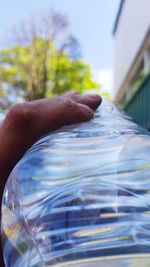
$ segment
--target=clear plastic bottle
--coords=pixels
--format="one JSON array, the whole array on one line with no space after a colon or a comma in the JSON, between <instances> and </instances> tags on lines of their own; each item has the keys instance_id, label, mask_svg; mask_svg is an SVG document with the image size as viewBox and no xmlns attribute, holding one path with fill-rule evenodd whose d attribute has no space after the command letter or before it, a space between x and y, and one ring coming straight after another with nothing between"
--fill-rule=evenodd
<instances>
[{"instance_id":1,"label":"clear plastic bottle","mask_svg":"<svg viewBox=\"0 0 150 267\"><path fill-rule=\"evenodd\" d=\"M6 267L43 267L47 266L98 267L145 267L150 266L150 134L141 127L132 122L130 118L121 113L113 103L103 100L102 105L95 114L95 118L89 122L65 127L42 138L27 152L12 172L5 187L2 206L2 231L4 255Z\"/></svg>"}]
</instances>

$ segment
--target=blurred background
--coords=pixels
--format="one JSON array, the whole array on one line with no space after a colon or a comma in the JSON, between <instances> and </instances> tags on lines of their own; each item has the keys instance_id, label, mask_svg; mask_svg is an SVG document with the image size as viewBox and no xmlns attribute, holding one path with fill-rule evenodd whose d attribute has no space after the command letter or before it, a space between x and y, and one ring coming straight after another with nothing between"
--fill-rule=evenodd
<instances>
[{"instance_id":1,"label":"blurred background","mask_svg":"<svg viewBox=\"0 0 150 267\"><path fill-rule=\"evenodd\" d=\"M80 92L97 92L110 99L112 99L141 125L150 130L150 109L149 105L150 95L150 0L36 0L28 0L24 1L14 0L0 0L1 5L0 14L0 20L1 24L0 33L0 120L3 119L8 109L16 103L45 97L49 97L61 94L69 90L74 90Z\"/></svg>"}]
</instances>

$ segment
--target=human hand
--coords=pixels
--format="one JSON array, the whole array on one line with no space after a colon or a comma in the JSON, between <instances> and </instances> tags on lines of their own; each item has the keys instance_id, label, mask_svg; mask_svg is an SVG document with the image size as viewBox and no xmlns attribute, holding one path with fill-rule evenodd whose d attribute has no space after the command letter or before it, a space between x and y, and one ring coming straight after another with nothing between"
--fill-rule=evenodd
<instances>
[{"instance_id":1,"label":"human hand","mask_svg":"<svg viewBox=\"0 0 150 267\"><path fill-rule=\"evenodd\" d=\"M3 190L6 180L10 173L13 168L23 155L31 146L35 142L43 135L47 133L57 129L64 125L86 121L92 118L94 110L98 107L101 102L101 98L97 95L81 95L77 93L73 92L69 92L60 97L56 97L51 99L46 99L38 100L22 104L18 104L12 108L9 112L0 128L0 193L2 198Z\"/></svg>"}]
</instances>

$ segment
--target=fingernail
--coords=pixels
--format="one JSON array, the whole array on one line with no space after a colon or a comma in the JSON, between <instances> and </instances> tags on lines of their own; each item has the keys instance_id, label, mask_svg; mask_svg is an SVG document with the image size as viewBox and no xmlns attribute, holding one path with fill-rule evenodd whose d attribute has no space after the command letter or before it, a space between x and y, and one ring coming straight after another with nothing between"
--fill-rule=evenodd
<instances>
[{"instance_id":1,"label":"fingernail","mask_svg":"<svg viewBox=\"0 0 150 267\"><path fill-rule=\"evenodd\" d=\"M96 101L101 102L102 100L101 96L100 96L97 94L92 94L88 96L92 98L91 99L95 100Z\"/></svg>"},{"instance_id":2,"label":"fingernail","mask_svg":"<svg viewBox=\"0 0 150 267\"><path fill-rule=\"evenodd\" d=\"M84 94L86 95L82 95L82 97L87 99L88 100L92 100L98 102L100 104L102 100L101 96L97 94Z\"/></svg>"}]
</instances>

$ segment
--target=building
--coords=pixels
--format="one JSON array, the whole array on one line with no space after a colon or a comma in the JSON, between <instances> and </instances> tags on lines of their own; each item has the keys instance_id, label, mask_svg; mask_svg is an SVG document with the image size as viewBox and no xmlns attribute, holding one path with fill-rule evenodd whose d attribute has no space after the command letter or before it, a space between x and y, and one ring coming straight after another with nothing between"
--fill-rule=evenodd
<instances>
[{"instance_id":1,"label":"building","mask_svg":"<svg viewBox=\"0 0 150 267\"><path fill-rule=\"evenodd\" d=\"M150 0L121 0L120 4L114 25L113 31L114 41L114 87L115 99L118 103L122 105L126 112L130 115L139 123L150 130L150 61Z\"/></svg>"}]
</instances>

